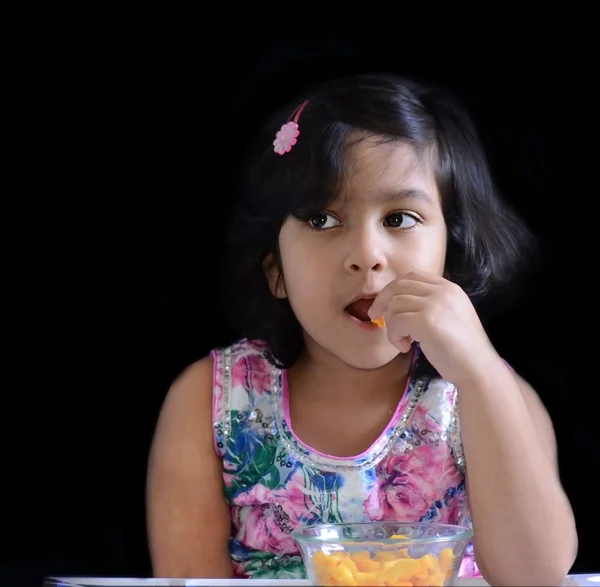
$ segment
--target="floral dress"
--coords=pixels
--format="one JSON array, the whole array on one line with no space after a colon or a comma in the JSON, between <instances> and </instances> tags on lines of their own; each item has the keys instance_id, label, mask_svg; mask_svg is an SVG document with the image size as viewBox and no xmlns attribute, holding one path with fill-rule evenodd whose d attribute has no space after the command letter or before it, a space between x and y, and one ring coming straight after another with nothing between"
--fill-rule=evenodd
<instances>
[{"instance_id":1,"label":"floral dress","mask_svg":"<svg viewBox=\"0 0 600 587\"><path fill-rule=\"evenodd\" d=\"M231 511L232 528L230 552L236 576L250 578L306 579L306 575L298 547L290 533L299 526L320 522L331 523L377 521L417 522L426 521L470 526L464 475L464 461L458 424L458 405L456 387L439 378L415 377L412 371L404 394L385 430L366 452L354 457L342 458L323 454L306 445L295 435L290 422L286 371L274 367L268 360L266 346L259 342L242 340L229 347L212 351L214 367L213 412L215 448L223 464L224 492ZM481 577L469 546L459 573L460 577Z\"/></svg>"}]
</instances>

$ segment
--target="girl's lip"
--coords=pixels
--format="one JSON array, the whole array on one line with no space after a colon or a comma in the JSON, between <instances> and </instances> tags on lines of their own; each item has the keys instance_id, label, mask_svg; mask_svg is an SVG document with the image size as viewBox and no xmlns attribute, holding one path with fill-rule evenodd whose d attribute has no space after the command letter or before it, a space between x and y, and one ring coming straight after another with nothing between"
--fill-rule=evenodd
<instances>
[{"instance_id":1,"label":"girl's lip","mask_svg":"<svg viewBox=\"0 0 600 587\"><path fill-rule=\"evenodd\" d=\"M376 293L362 293L356 296L349 301L346 307L349 306L355 302L362 299L364 299L369 300L377 298L378 292L374 292Z\"/></svg>"}]
</instances>

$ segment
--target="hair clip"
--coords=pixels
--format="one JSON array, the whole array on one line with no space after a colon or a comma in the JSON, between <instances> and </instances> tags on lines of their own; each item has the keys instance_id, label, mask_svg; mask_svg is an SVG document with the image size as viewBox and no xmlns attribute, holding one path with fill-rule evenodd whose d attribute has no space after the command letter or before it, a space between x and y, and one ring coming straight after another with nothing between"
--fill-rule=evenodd
<instances>
[{"instance_id":1,"label":"hair clip","mask_svg":"<svg viewBox=\"0 0 600 587\"><path fill-rule=\"evenodd\" d=\"M282 125L281 129L276 133L276 137L273 143L275 153L282 155L290 151L295 144L300 133L298 129L298 119L302 111L308 102L306 99L295 111L295 114L293 119Z\"/></svg>"}]
</instances>

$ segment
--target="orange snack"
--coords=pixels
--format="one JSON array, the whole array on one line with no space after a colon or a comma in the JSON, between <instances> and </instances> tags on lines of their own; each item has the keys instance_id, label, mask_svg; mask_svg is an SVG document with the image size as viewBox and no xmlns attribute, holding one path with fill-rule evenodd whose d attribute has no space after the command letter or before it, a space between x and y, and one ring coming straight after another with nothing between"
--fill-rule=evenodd
<instances>
[{"instance_id":1,"label":"orange snack","mask_svg":"<svg viewBox=\"0 0 600 587\"><path fill-rule=\"evenodd\" d=\"M368 551L348 552L334 552L328 555L321 551L314 554L312 558L317 584L324 586L360 586L409 587L443 587L446 580L452 576L454 556L451 548L443 548L438 558L430 553L418 558L409 558L407 548L396 551L379 551L372 555Z\"/></svg>"},{"instance_id":2,"label":"orange snack","mask_svg":"<svg viewBox=\"0 0 600 587\"><path fill-rule=\"evenodd\" d=\"M371 319L371 322L379 326L379 327L383 327L385 326L385 322L384 317L379 317L381 318L377 318Z\"/></svg>"}]
</instances>

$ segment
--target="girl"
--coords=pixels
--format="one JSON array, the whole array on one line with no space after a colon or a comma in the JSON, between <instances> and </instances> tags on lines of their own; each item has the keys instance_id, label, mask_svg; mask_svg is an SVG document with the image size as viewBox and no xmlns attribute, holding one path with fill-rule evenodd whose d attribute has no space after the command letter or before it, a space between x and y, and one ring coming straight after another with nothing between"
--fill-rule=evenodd
<instances>
[{"instance_id":1,"label":"girl","mask_svg":"<svg viewBox=\"0 0 600 587\"><path fill-rule=\"evenodd\" d=\"M302 578L306 575L291 530L308 523L380 520L423 521L473 525L476 537L459 573L464 577L481 576L495 585L559 585L575 560L577 540L572 511L558 478L554 432L549 417L533 389L504 363L490 343L478 314L505 296L528 244L527 231L498 197L472 123L461 107L445 93L390 75L368 75L335 81L313 89L273 116L257 140L244 178L239 215L233 225L232 314L242 333L240 341L192 364L172 385L161 412L150 457L148 479L148 529L154 572L158 576ZM370 321L383 316L383 328Z\"/></svg>"}]
</instances>

